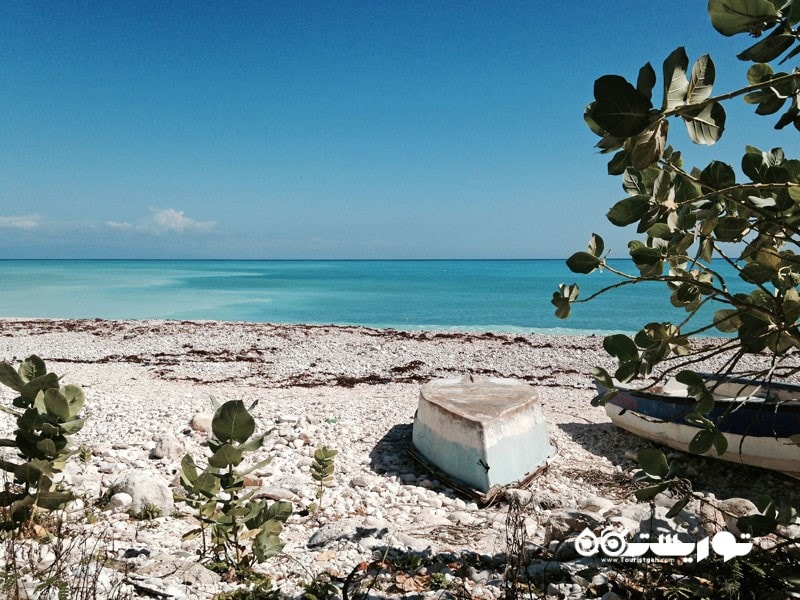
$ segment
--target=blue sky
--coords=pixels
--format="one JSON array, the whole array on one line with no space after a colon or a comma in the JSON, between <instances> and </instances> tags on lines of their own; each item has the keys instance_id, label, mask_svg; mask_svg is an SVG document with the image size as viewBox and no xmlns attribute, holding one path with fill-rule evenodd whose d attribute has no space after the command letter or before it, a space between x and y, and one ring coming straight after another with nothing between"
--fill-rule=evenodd
<instances>
[{"instance_id":1,"label":"blue sky","mask_svg":"<svg viewBox=\"0 0 800 600\"><path fill-rule=\"evenodd\" d=\"M9 0L0 4L0 258L561 258L583 248L591 232L601 233L619 258L632 234L612 227L603 215L623 194L618 180L606 175L606 157L595 153L596 138L582 123L596 77L613 72L634 80L640 66L649 60L660 74L661 61L677 46L684 45L691 61L707 51L716 60L719 92L743 86L746 66L732 57L751 42L745 37L725 39L711 28L703 1L646 2L622 0L558 2L393 1L279 2L42 2ZM687 157L700 167L717 157L737 165L746 142L766 149L782 145L792 155L792 131L776 132L739 100L728 103L728 130L717 148L689 150ZM679 123L672 123L670 142L681 149L691 145Z\"/></svg>"}]
</instances>

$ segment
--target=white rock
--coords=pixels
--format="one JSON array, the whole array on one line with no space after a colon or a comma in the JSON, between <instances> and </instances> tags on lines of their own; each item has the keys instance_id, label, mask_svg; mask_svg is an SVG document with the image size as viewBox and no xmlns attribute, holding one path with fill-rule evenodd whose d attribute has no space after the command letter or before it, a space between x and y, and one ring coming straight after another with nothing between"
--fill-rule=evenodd
<instances>
[{"instance_id":1,"label":"white rock","mask_svg":"<svg viewBox=\"0 0 800 600\"><path fill-rule=\"evenodd\" d=\"M591 496L593 497L586 498L579 507L585 510L602 514L616 506L616 504L611 500L597 496Z\"/></svg>"},{"instance_id":2,"label":"white rock","mask_svg":"<svg viewBox=\"0 0 800 600\"><path fill-rule=\"evenodd\" d=\"M212 432L212 424L213 414L201 412L194 415L190 423L190 427L195 431L208 434Z\"/></svg>"},{"instance_id":3,"label":"white rock","mask_svg":"<svg viewBox=\"0 0 800 600\"><path fill-rule=\"evenodd\" d=\"M106 506L107 509L117 513L122 512L126 513L130 511L133 504L133 498L129 493L123 492L117 492L111 496Z\"/></svg>"},{"instance_id":4,"label":"white rock","mask_svg":"<svg viewBox=\"0 0 800 600\"><path fill-rule=\"evenodd\" d=\"M150 506L156 506L164 517L172 514L174 507L173 496L165 481L161 477L139 472L128 473L124 478L114 489L114 493L125 492L131 496L132 502L129 513L134 514L143 512Z\"/></svg>"},{"instance_id":5,"label":"white rock","mask_svg":"<svg viewBox=\"0 0 800 600\"><path fill-rule=\"evenodd\" d=\"M184 453L184 448L182 443L174 435L166 434L158 436L155 440L155 445L151 451L150 456L157 459L167 459L174 460L182 457Z\"/></svg>"}]
</instances>

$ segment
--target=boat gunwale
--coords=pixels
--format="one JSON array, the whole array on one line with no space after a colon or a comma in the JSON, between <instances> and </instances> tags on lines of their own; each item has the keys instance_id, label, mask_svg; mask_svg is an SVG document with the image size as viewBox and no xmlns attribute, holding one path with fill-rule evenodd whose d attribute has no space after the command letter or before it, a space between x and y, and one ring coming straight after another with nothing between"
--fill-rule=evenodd
<instances>
[{"instance_id":1,"label":"boat gunwale","mask_svg":"<svg viewBox=\"0 0 800 600\"><path fill-rule=\"evenodd\" d=\"M785 391L796 391L799 397L790 399L783 399L771 397L747 396L714 397L714 405L737 405L736 411L741 407L746 407L750 409L763 408L773 408L785 412L800 412L800 384L780 383L770 383L760 380L748 380L744 378L723 378L705 374L700 374L703 378L712 379L727 384L745 383L749 385L758 385L762 384L772 390ZM621 394L629 394L652 400L658 400L676 404L697 404L697 400L689 396L668 394L663 392L663 387L654 388L654 390L638 389L622 384L614 388L620 393L608 401L617 404L613 401ZM600 392L609 390L603 384L595 379L595 383Z\"/></svg>"}]
</instances>

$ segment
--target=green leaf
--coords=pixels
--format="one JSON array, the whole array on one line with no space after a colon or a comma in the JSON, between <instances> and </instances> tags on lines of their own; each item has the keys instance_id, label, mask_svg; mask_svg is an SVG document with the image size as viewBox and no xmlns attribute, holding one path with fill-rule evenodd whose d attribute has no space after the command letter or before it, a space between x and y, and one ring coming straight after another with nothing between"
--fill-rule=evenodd
<instances>
[{"instance_id":1,"label":"green leaf","mask_svg":"<svg viewBox=\"0 0 800 600\"><path fill-rule=\"evenodd\" d=\"M616 357L621 362L625 362L638 360L639 356L638 348L631 338L623 334L614 334L604 338L603 342L603 346L606 352L612 356Z\"/></svg>"},{"instance_id":2,"label":"green leaf","mask_svg":"<svg viewBox=\"0 0 800 600\"><path fill-rule=\"evenodd\" d=\"M763 63L759 63L751 66L748 70L746 75L749 84L754 85L758 84L765 80L770 78L774 74L774 70L769 64Z\"/></svg>"},{"instance_id":3,"label":"green leaf","mask_svg":"<svg viewBox=\"0 0 800 600\"><path fill-rule=\"evenodd\" d=\"M618 393L618 390L612 388L595 396L590 402L592 406L596 407L601 406L605 406L607 403L615 398Z\"/></svg>"},{"instance_id":4,"label":"green leaf","mask_svg":"<svg viewBox=\"0 0 800 600\"><path fill-rule=\"evenodd\" d=\"M57 449L55 444L53 440L45 438L37 442L36 446L39 451L45 458L51 459L55 457L57 453Z\"/></svg>"},{"instance_id":5,"label":"green leaf","mask_svg":"<svg viewBox=\"0 0 800 600\"><path fill-rule=\"evenodd\" d=\"M611 135L618 138L626 138L638 134L647 127L652 106L649 99L640 92L621 76L613 75L605 75L596 80L594 86L595 101L591 115L595 123Z\"/></svg>"},{"instance_id":6,"label":"green leaf","mask_svg":"<svg viewBox=\"0 0 800 600\"><path fill-rule=\"evenodd\" d=\"M278 536L267 529L262 529L253 541L253 551L257 558L258 562L262 562L280 553L283 549L283 545Z\"/></svg>"},{"instance_id":7,"label":"green leaf","mask_svg":"<svg viewBox=\"0 0 800 600\"><path fill-rule=\"evenodd\" d=\"M691 104L701 102L710 97L715 79L715 65L708 54L702 56L694 63L687 93L687 102Z\"/></svg>"},{"instance_id":8,"label":"green leaf","mask_svg":"<svg viewBox=\"0 0 800 600\"><path fill-rule=\"evenodd\" d=\"M249 439L246 443L242 444L238 447L241 451L246 452L251 452L260 449L267 434L262 434Z\"/></svg>"},{"instance_id":9,"label":"green leaf","mask_svg":"<svg viewBox=\"0 0 800 600\"><path fill-rule=\"evenodd\" d=\"M737 55L738 59L744 61L750 61L758 63L767 63L775 59L785 52L794 43L795 39L791 33L791 29L781 28L776 28L771 34Z\"/></svg>"},{"instance_id":10,"label":"green leaf","mask_svg":"<svg viewBox=\"0 0 800 600\"><path fill-rule=\"evenodd\" d=\"M212 420L212 430L216 438L225 443L236 442L243 443L255 432L255 422L247 410L243 402L239 400L225 402L216 412Z\"/></svg>"},{"instance_id":11,"label":"green leaf","mask_svg":"<svg viewBox=\"0 0 800 600\"><path fill-rule=\"evenodd\" d=\"M185 454L181 462L181 478L182 482L185 482L191 486L198 480L198 473L196 465L190 454Z\"/></svg>"},{"instance_id":12,"label":"green leaf","mask_svg":"<svg viewBox=\"0 0 800 600\"><path fill-rule=\"evenodd\" d=\"M77 415L85 404L85 396L83 391L79 386L68 384L61 390L66 399L69 406L70 418Z\"/></svg>"},{"instance_id":13,"label":"green leaf","mask_svg":"<svg viewBox=\"0 0 800 600\"><path fill-rule=\"evenodd\" d=\"M616 370L614 375L617 380L623 383L626 383L637 377L640 371L641 362L638 360L633 361L622 362L617 370Z\"/></svg>"},{"instance_id":14,"label":"green leaf","mask_svg":"<svg viewBox=\"0 0 800 600\"><path fill-rule=\"evenodd\" d=\"M771 280L776 273L776 270L765 265L757 263L749 263L740 271L740 277L745 281L756 284L762 284Z\"/></svg>"},{"instance_id":15,"label":"green leaf","mask_svg":"<svg viewBox=\"0 0 800 600\"><path fill-rule=\"evenodd\" d=\"M0 382L18 392L21 392L25 384L17 371L9 364L5 362L0 362Z\"/></svg>"},{"instance_id":16,"label":"green leaf","mask_svg":"<svg viewBox=\"0 0 800 600\"><path fill-rule=\"evenodd\" d=\"M713 102L697 108L692 108L680 111L680 115L687 127L688 134L694 143L704 145L712 145L720 139L724 130L726 118L726 114L722 105L718 102Z\"/></svg>"},{"instance_id":17,"label":"green leaf","mask_svg":"<svg viewBox=\"0 0 800 600\"><path fill-rule=\"evenodd\" d=\"M661 249L637 245L632 247L629 253L634 263L641 271L643 276L649 276L656 277L661 275L663 271L664 261L664 257Z\"/></svg>"},{"instance_id":18,"label":"green leaf","mask_svg":"<svg viewBox=\"0 0 800 600\"><path fill-rule=\"evenodd\" d=\"M708 0L708 12L713 27L720 33L726 36L730 36L745 32L760 30L764 23L768 24L775 23L778 19L778 14L775 5L768 0Z\"/></svg>"},{"instance_id":19,"label":"green leaf","mask_svg":"<svg viewBox=\"0 0 800 600\"><path fill-rule=\"evenodd\" d=\"M248 467L239 473L243 476L248 474L252 472L263 468L270 464L272 459L268 457Z\"/></svg>"},{"instance_id":20,"label":"green leaf","mask_svg":"<svg viewBox=\"0 0 800 600\"><path fill-rule=\"evenodd\" d=\"M571 312L571 303L578 299L579 293L579 288L577 284L567 285L563 284L559 284L559 291L554 293L551 302L556 308L556 317L563 319L568 318Z\"/></svg>"},{"instance_id":21,"label":"green leaf","mask_svg":"<svg viewBox=\"0 0 800 600\"><path fill-rule=\"evenodd\" d=\"M638 222L646 214L650 204L650 197L645 195L636 195L621 200L613 206L606 216L611 223L617 226L622 227Z\"/></svg>"},{"instance_id":22,"label":"green leaf","mask_svg":"<svg viewBox=\"0 0 800 600\"><path fill-rule=\"evenodd\" d=\"M226 443L221 446L208 460L208 464L213 467L222 469L233 466L237 466L242 460L243 455L241 450Z\"/></svg>"},{"instance_id":23,"label":"green leaf","mask_svg":"<svg viewBox=\"0 0 800 600\"><path fill-rule=\"evenodd\" d=\"M664 453L654 448L643 448L637 454L637 461L640 467L650 476L662 479L666 476L669 470L667 459Z\"/></svg>"},{"instance_id":24,"label":"green leaf","mask_svg":"<svg viewBox=\"0 0 800 600\"><path fill-rule=\"evenodd\" d=\"M291 516L293 508L291 502L285 501L277 501L270 505L267 515L269 520L276 520L280 522L286 522L289 517Z\"/></svg>"},{"instance_id":25,"label":"green leaf","mask_svg":"<svg viewBox=\"0 0 800 600\"><path fill-rule=\"evenodd\" d=\"M57 388L49 388L44 395L44 405L48 414L56 416L61 421L65 421L71 418L70 407L67 399Z\"/></svg>"},{"instance_id":26,"label":"green leaf","mask_svg":"<svg viewBox=\"0 0 800 600\"><path fill-rule=\"evenodd\" d=\"M69 491L41 491L36 496L36 504L42 508L49 510L57 510L62 508L67 503L74 499L74 494Z\"/></svg>"},{"instance_id":27,"label":"green leaf","mask_svg":"<svg viewBox=\"0 0 800 600\"><path fill-rule=\"evenodd\" d=\"M700 429L695 435L689 443L689 452L696 454L703 454L709 451L713 447L715 437L714 432L707 429Z\"/></svg>"},{"instance_id":28,"label":"green leaf","mask_svg":"<svg viewBox=\"0 0 800 600\"><path fill-rule=\"evenodd\" d=\"M592 116L592 111L593 113L595 106L594 101L585 107L583 116L586 124L590 129L594 133L601 138L605 135L605 131L595 122Z\"/></svg>"},{"instance_id":29,"label":"green leaf","mask_svg":"<svg viewBox=\"0 0 800 600\"><path fill-rule=\"evenodd\" d=\"M21 464L15 469L14 474L16 479L21 482L32 485L40 485L43 479L52 477L54 473L51 461L37 459L33 459L25 463Z\"/></svg>"},{"instance_id":30,"label":"green leaf","mask_svg":"<svg viewBox=\"0 0 800 600\"><path fill-rule=\"evenodd\" d=\"M714 160L700 173L700 180L702 184L715 190L719 190L731 187L736 184L735 177L735 172L731 166L723 162Z\"/></svg>"},{"instance_id":31,"label":"green leaf","mask_svg":"<svg viewBox=\"0 0 800 600\"><path fill-rule=\"evenodd\" d=\"M25 384L21 392L21 395L28 400L33 400L41 391L53 388L58 389L59 385L59 381L58 376L52 373L50 373L37 377Z\"/></svg>"},{"instance_id":32,"label":"green leaf","mask_svg":"<svg viewBox=\"0 0 800 600\"><path fill-rule=\"evenodd\" d=\"M778 524L776 519L768 517L764 515L756 514L742 517L738 519L736 524L738 529L743 533L747 533L754 537L759 537L768 535L774 531Z\"/></svg>"},{"instance_id":33,"label":"green leaf","mask_svg":"<svg viewBox=\"0 0 800 600\"><path fill-rule=\"evenodd\" d=\"M677 382L684 384L689 388L696 387L705 387L705 380L699 375L696 372L688 370L683 370L678 373L675 378Z\"/></svg>"},{"instance_id":34,"label":"green leaf","mask_svg":"<svg viewBox=\"0 0 800 600\"><path fill-rule=\"evenodd\" d=\"M614 388L614 383L611 377L608 372L604 369L600 367L592 367L592 373L593 377L599 384L608 389Z\"/></svg>"},{"instance_id":35,"label":"green leaf","mask_svg":"<svg viewBox=\"0 0 800 600\"><path fill-rule=\"evenodd\" d=\"M656 485L641 489L635 492L635 497L640 501L646 501L651 500L657 495L665 490L669 487L669 482L663 482Z\"/></svg>"},{"instance_id":36,"label":"green leaf","mask_svg":"<svg viewBox=\"0 0 800 600\"><path fill-rule=\"evenodd\" d=\"M600 235L593 233L591 236L589 243L588 248L589 253L598 258L601 256L604 250L604 243L603 239Z\"/></svg>"},{"instance_id":37,"label":"green leaf","mask_svg":"<svg viewBox=\"0 0 800 600\"><path fill-rule=\"evenodd\" d=\"M577 252L570 257L566 262L569 269L573 272L584 274L589 274L602 264L601 260L587 252Z\"/></svg>"},{"instance_id":38,"label":"green leaf","mask_svg":"<svg viewBox=\"0 0 800 600\"><path fill-rule=\"evenodd\" d=\"M35 355L31 355L21 363L19 370L19 374L22 380L26 382L30 382L36 378L41 377L47 374L46 366L42 359Z\"/></svg>"},{"instance_id":39,"label":"green leaf","mask_svg":"<svg viewBox=\"0 0 800 600\"><path fill-rule=\"evenodd\" d=\"M639 70L636 87L637 91L649 100L652 98L652 90L656 82L656 74L650 63L648 62Z\"/></svg>"},{"instance_id":40,"label":"green leaf","mask_svg":"<svg viewBox=\"0 0 800 600\"><path fill-rule=\"evenodd\" d=\"M664 93L662 111L670 110L685 104L689 88L689 83L686 77L686 72L688 68L688 59L684 47L679 47L671 53L663 63Z\"/></svg>"},{"instance_id":41,"label":"green leaf","mask_svg":"<svg viewBox=\"0 0 800 600\"><path fill-rule=\"evenodd\" d=\"M722 432L718 430L714 432L713 445L719 457L727 451L728 447L728 441L726 436Z\"/></svg>"},{"instance_id":42,"label":"green leaf","mask_svg":"<svg viewBox=\"0 0 800 600\"><path fill-rule=\"evenodd\" d=\"M85 419L73 419L73 420L64 422L59 424L59 428L61 432L65 435L71 435L77 433L82 428L85 423Z\"/></svg>"},{"instance_id":43,"label":"green leaf","mask_svg":"<svg viewBox=\"0 0 800 600\"><path fill-rule=\"evenodd\" d=\"M687 495L674 504L666 514L666 518L669 519L676 517L686 506L690 502L692 498L690 495Z\"/></svg>"},{"instance_id":44,"label":"green leaf","mask_svg":"<svg viewBox=\"0 0 800 600\"><path fill-rule=\"evenodd\" d=\"M714 230L714 234L719 241L730 242L739 241L750 227L750 222L746 219L735 217L723 217L717 224Z\"/></svg>"},{"instance_id":45,"label":"green leaf","mask_svg":"<svg viewBox=\"0 0 800 600\"><path fill-rule=\"evenodd\" d=\"M764 153L755 147L748 146L742 160L742 172L755 183L763 183L769 166L766 162Z\"/></svg>"},{"instance_id":46,"label":"green leaf","mask_svg":"<svg viewBox=\"0 0 800 600\"><path fill-rule=\"evenodd\" d=\"M555 316L560 319L567 319L571 314L571 305L569 301L563 297L558 292L554 292L550 303L556 307Z\"/></svg>"},{"instance_id":47,"label":"green leaf","mask_svg":"<svg viewBox=\"0 0 800 600\"><path fill-rule=\"evenodd\" d=\"M630 155L632 165L634 169L642 170L654 164L663 157L666 145L669 125L667 119L659 119L636 136L634 147Z\"/></svg>"}]
</instances>

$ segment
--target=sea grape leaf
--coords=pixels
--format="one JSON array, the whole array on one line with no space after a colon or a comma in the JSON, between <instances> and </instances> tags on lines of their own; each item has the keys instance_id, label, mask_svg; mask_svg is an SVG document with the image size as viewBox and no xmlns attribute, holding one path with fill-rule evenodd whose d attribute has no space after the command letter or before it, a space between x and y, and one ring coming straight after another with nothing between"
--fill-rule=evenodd
<instances>
[{"instance_id":1,"label":"sea grape leaf","mask_svg":"<svg viewBox=\"0 0 800 600\"><path fill-rule=\"evenodd\" d=\"M614 334L604 338L603 342L603 346L606 352L612 356L616 357L621 362L626 362L638 360L639 356L638 348L633 340L629 337L623 334Z\"/></svg>"},{"instance_id":2,"label":"sea grape leaf","mask_svg":"<svg viewBox=\"0 0 800 600\"><path fill-rule=\"evenodd\" d=\"M694 143L704 145L712 145L720 139L724 130L726 118L726 114L722 105L718 102L713 102L697 108L685 110L681 111L680 115L687 127L688 134Z\"/></svg>"},{"instance_id":3,"label":"sea grape leaf","mask_svg":"<svg viewBox=\"0 0 800 600\"><path fill-rule=\"evenodd\" d=\"M710 97L715 79L715 65L708 54L702 56L694 63L687 93L687 103L700 103Z\"/></svg>"},{"instance_id":4,"label":"sea grape leaf","mask_svg":"<svg viewBox=\"0 0 800 600\"><path fill-rule=\"evenodd\" d=\"M719 241L731 242L740 240L744 234L749 228L750 224L749 220L737 217L723 217L717 224L714 230L715 235Z\"/></svg>"},{"instance_id":5,"label":"sea grape leaf","mask_svg":"<svg viewBox=\"0 0 800 600\"><path fill-rule=\"evenodd\" d=\"M714 443L715 436L713 431L706 429L700 429L695 435L689 443L689 452L696 454L703 454L709 451Z\"/></svg>"},{"instance_id":6,"label":"sea grape leaf","mask_svg":"<svg viewBox=\"0 0 800 600\"><path fill-rule=\"evenodd\" d=\"M654 448L643 448L637 454L637 461L640 467L650 476L662 479L668 474L669 470L667 459L664 453Z\"/></svg>"},{"instance_id":7,"label":"sea grape leaf","mask_svg":"<svg viewBox=\"0 0 800 600\"><path fill-rule=\"evenodd\" d=\"M778 522L773 518L759 514L755 514L738 518L736 524L738 529L743 532L749 534L754 537L759 537L768 535L773 532Z\"/></svg>"},{"instance_id":8,"label":"sea grape leaf","mask_svg":"<svg viewBox=\"0 0 800 600\"><path fill-rule=\"evenodd\" d=\"M630 155L632 165L636 170L642 170L654 164L663 156L666 145L669 124L666 119L660 119L651 125L636 137L636 143Z\"/></svg>"},{"instance_id":9,"label":"sea grape leaf","mask_svg":"<svg viewBox=\"0 0 800 600\"><path fill-rule=\"evenodd\" d=\"M641 489L635 492L635 497L640 501L647 501L653 499L657 495L669 487L669 482L663 482L656 485Z\"/></svg>"},{"instance_id":10,"label":"sea grape leaf","mask_svg":"<svg viewBox=\"0 0 800 600\"><path fill-rule=\"evenodd\" d=\"M601 261L595 256L587 252L576 252L565 262L572 272L583 274L589 274L601 265Z\"/></svg>"},{"instance_id":11,"label":"sea grape leaf","mask_svg":"<svg viewBox=\"0 0 800 600\"><path fill-rule=\"evenodd\" d=\"M728 446L728 441L726 436L720 431L714 431L713 445L718 455L718 456L722 456L727 450Z\"/></svg>"},{"instance_id":12,"label":"sea grape leaf","mask_svg":"<svg viewBox=\"0 0 800 600\"><path fill-rule=\"evenodd\" d=\"M652 90L656 82L656 74L651 64L649 62L640 68L637 79L637 83L636 87L637 91L647 98L649 101L652 97Z\"/></svg>"},{"instance_id":13,"label":"sea grape leaf","mask_svg":"<svg viewBox=\"0 0 800 600\"><path fill-rule=\"evenodd\" d=\"M728 188L735 185L735 172L731 166L723 162L714 160L700 173L700 180L703 185L708 186L716 190L720 190Z\"/></svg>"},{"instance_id":14,"label":"sea grape leaf","mask_svg":"<svg viewBox=\"0 0 800 600\"><path fill-rule=\"evenodd\" d=\"M670 509L666 514L666 518L670 519L676 517L685 507L692 499L692 495L686 495L673 505Z\"/></svg>"},{"instance_id":15,"label":"sea grape leaf","mask_svg":"<svg viewBox=\"0 0 800 600\"><path fill-rule=\"evenodd\" d=\"M604 250L604 240L600 235L593 233L591 236L588 247L588 251L595 257L600 257Z\"/></svg>"},{"instance_id":16,"label":"sea grape leaf","mask_svg":"<svg viewBox=\"0 0 800 600\"><path fill-rule=\"evenodd\" d=\"M688 59L684 47L679 47L672 52L663 63L664 91L664 96L662 110L664 111L671 110L681 105L685 104L689 88L689 82L686 76L686 72L688 67Z\"/></svg>"},{"instance_id":17,"label":"sea grape leaf","mask_svg":"<svg viewBox=\"0 0 800 600\"><path fill-rule=\"evenodd\" d=\"M638 134L647 127L652 106L651 101L620 75L605 75L596 80L594 86L595 101L591 115L592 120L607 133L618 138L626 138Z\"/></svg>"},{"instance_id":18,"label":"sea grape leaf","mask_svg":"<svg viewBox=\"0 0 800 600\"><path fill-rule=\"evenodd\" d=\"M750 32L762 27L764 23L770 24L777 21L778 15L775 5L770 0L709 0L707 8L712 25L718 32L726 36L731 36L745 32Z\"/></svg>"},{"instance_id":19,"label":"sea grape leaf","mask_svg":"<svg viewBox=\"0 0 800 600\"><path fill-rule=\"evenodd\" d=\"M620 227L624 227L637 222L645 215L649 207L650 201L649 196L643 195L636 195L621 200L614 205L609 211L606 216L609 221L613 224Z\"/></svg>"},{"instance_id":20,"label":"sea grape leaf","mask_svg":"<svg viewBox=\"0 0 800 600\"><path fill-rule=\"evenodd\" d=\"M769 36L743 51L736 56L741 60L762 63L770 62L775 59L792 46L795 40L794 36L783 30L778 29Z\"/></svg>"}]
</instances>

